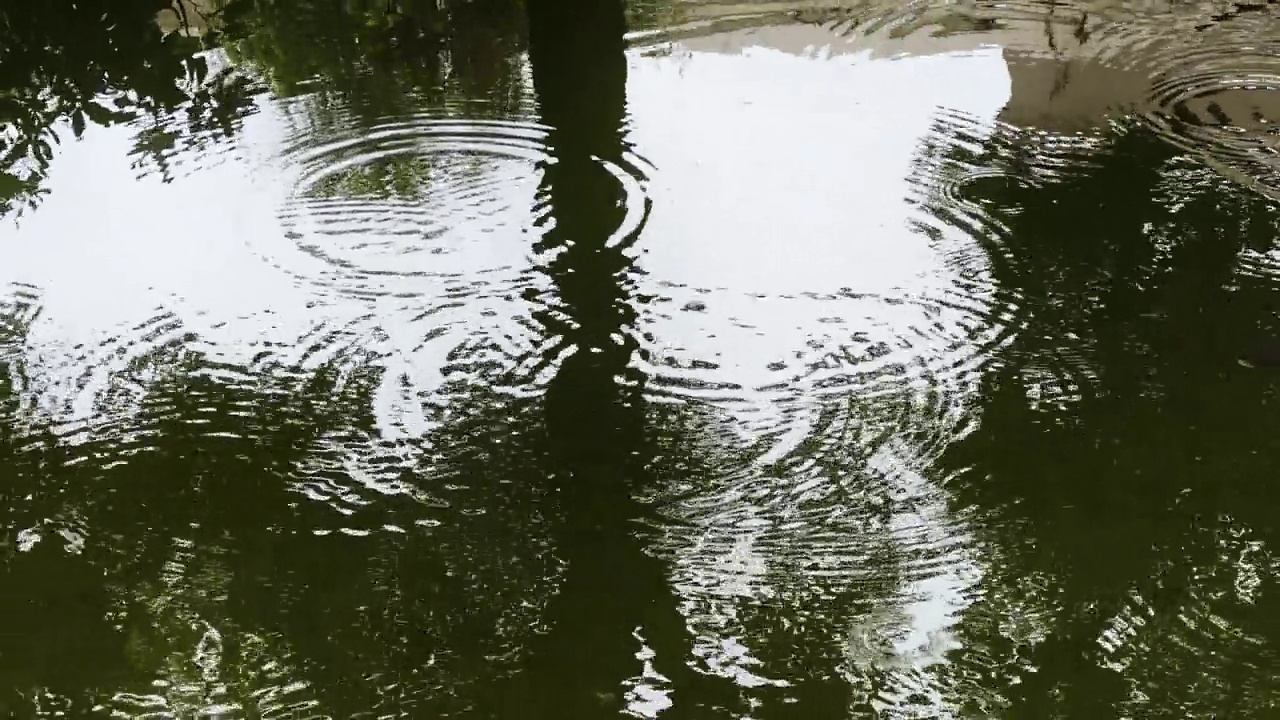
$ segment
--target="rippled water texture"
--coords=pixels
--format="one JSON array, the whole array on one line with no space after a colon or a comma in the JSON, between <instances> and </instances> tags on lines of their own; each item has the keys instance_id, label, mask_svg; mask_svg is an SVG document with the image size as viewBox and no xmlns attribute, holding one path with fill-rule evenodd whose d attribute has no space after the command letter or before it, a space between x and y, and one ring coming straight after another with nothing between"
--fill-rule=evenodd
<instances>
[{"instance_id":1,"label":"rippled water texture","mask_svg":"<svg viewBox=\"0 0 1280 720\"><path fill-rule=\"evenodd\" d=\"M534 51L513 56L519 92L500 101L465 96L456 86L385 113L341 93L264 94L226 145L173 150L184 172L159 175L130 163L135 126L95 127L58 149L44 206L0 234L0 466L5 600L0 672L15 679L3 711L150 717L506 717L670 716L695 718L1266 717L1280 692L1272 457L1280 450L1273 377L1236 359L1278 347L1275 120L1280 117L1279 15L1267 6L1134 6L1017 2L824 7L797 4L633 6L622 119L604 91L572 114L563 99L599 78L549 80Z\"/></svg>"}]
</instances>

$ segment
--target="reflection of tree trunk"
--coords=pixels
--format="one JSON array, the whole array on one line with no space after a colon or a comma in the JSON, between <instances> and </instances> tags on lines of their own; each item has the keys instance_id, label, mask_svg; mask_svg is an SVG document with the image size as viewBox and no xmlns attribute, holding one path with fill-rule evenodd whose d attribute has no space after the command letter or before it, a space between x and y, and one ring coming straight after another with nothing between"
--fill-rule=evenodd
<instances>
[{"instance_id":1,"label":"reflection of tree trunk","mask_svg":"<svg viewBox=\"0 0 1280 720\"><path fill-rule=\"evenodd\" d=\"M555 291L548 299L543 325L573 351L562 362L546 393L546 427L552 449L553 487L566 519L556 543L568 568L546 618L550 630L533 647L526 670L498 701L503 717L585 718L614 716L623 706L623 682L642 673L637 632L656 653L654 667L674 685L676 709L701 704L692 694L701 677L684 664L691 657L689 636L663 563L646 553L635 521L642 513L631 492L643 480L651 453L645 452L645 410L638 385L622 381L636 344L630 335L636 314L627 288L630 260L623 251L628 243L609 243L627 213L622 185L601 162L621 159L625 105L624 6L618 0L532 0L528 4L530 57L542 120L549 126L555 161L545 167L542 194L555 222L542 241Z\"/></svg>"}]
</instances>

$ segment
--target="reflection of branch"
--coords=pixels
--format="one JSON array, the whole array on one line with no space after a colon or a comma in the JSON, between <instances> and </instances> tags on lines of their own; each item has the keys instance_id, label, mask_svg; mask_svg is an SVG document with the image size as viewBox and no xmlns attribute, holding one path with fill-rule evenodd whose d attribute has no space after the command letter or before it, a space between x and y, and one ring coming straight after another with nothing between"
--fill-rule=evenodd
<instances>
[{"instance_id":1,"label":"reflection of branch","mask_svg":"<svg viewBox=\"0 0 1280 720\"><path fill-rule=\"evenodd\" d=\"M1049 9L1045 21L1045 34L1047 43L1049 48L1056 56L1059 52L1053 32L1053 26L1055 11L1057 4L1056 0L1050 0Z\"/></svg>"},{"instance_id":2,"label":"reflection of branch","mask_svg":"<svg viewBox=\"0 0 1280 720\"><path fill-rule=\"evenodd\" d=\"M207 13L201 9L198 2L191 2L189 8L186 0L170 0L170 6L178 20L182 31L190 36L192 29L190 23L190 13L196 15L204 24L206 28L211 27L216 19L226 7L226 4L222 4L217 8Z\"/></svg>"},{"instance_id":3,"label":"reflection of branch","mask_svg":"<svg viewBox=\"0 0 1280 720\"><path fill-rule=\"evenodd\" d=\"M183 0L171 0L170 5L174 10L184 34L190 34L190 25L189 20Z\"/></svg>"},{"instance_id":4,"label":"reflection of branch","mask_svg":"<svg viewBox=\"0 0 1280 720\"><path fill-rule=\"evenodd\" d=\"M198 4L193 4L191 9L207 24L209 24L211 20L219 15L225 7L225 4L207 14L200 8ZM181 0L176 1L181 2Z\"/></svg>"},{"instance_id":5,"label":"reflection of branch","mask_svg":"<svg viewBox=\"0 0 1280 720\"><path fill-rule=\"evenodd\" d=\"M1090 34L1087 29L1087 24L1089 16L1087 10L1082 13L1080 21L1074 33L1074 35L1079 43L1082 45L1088 41Z\"/></svg>"},{"instance_id":6,"label":"reflection of branch","mask_svg":"<svg viewBox=\"0 0 1280 720\"><path fill-rule=\"evenodd\" d=\"M1056 74L1054 84L1050 91L1049 96L1050 100L1056 98L1065 88L1069 83L1071 64L1069 60L1062 63L1062 67Z\"/></svg>"}]
</instances>

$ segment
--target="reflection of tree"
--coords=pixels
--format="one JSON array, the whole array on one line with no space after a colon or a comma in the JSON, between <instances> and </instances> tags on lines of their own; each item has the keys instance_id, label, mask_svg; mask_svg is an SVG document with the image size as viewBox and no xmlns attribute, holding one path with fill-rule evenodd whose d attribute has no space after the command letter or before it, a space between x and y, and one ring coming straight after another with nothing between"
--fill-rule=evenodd
<instances>
[{"instance_id":1,"label":"reflection of tree","mask_svg":"<svg viewBox=\"0 0 1280 720\"><path fill-rule=\"evenodd\" d=\"M338 717L416 707L432 717L462 713L475 697L474 684L510 671L556 572L554 555L540 550L536 500L541 449L533 432L506 437L500 416L524 429L538 424L532 413L474 391L433 439L436 461L380 467L376 458L396 448L379 448L369 411L378 373L359 367L267 368L252 377L194 356L159 355L114 379L146 388L138 406L115 406L104 396L99 412L110 417L76 438L61 438L17 405L22 386L9 387L0 437L5 525L43 538L26 551L5 550L3 603L25 622L0 636L19 696L0 698L21 717L41 687L78 707L101 703L123 712L179 712L223 704L266 715L311 706Z\"/></svg>"},{"instance_id":2,"label":"reflection of tree","mask_svg":"<svg viewBox=\"0 0 1280 720\"><path fill-rule=\"evenodd\" d=\"M156 21L158 11L171 9L171 0L128 0L122 3L49 1L0 14L0 213L34 205L42 191L45 173L66 126L79 138L87 126L135 122L138 129L135 151L138 167L157 170L168 179L173 154L203 149L235 132L239 120L254 109L251 97L261 88L233 72L236 66L248 66L272 80L281 95L293 95L305 86L316 109L333 108L334 93L344 96L362 116L376 118L419 110L422 100L448 95L487 99L496 113L508 113L522 101L519 68L514 59L523 43L519 8L506 0L482 0L440 6L437 2L278 3L267 0L227 0L211 18L214 31L199 40L177 32L163 35ZM219 42L230 52L233 65L210 74L209 58L197 51Z\"/></svg>"},{"instance_id":3,"label":"reflection of tree","mask_svg":"<svg viewBox=\"0 0 1280 720\"><path fill-rule=\"evenodd\" d=\"M626 337L633 321L625 249L605 245L621 222L621 185L596 158L619 163L625 72L620 5L531 8L540 43L532 52L545 119L555 127L556 163L547 165L545 197L557 222L544 248L556 286L554 305L568 325L548 328L578 350L564 360L543 401L514 401L474 386L458 389L420 464L369 467L383 449L368 422L369 385L329 369L301 374L289 368L225 368L195 356L156 359L139 408L100 407L114 422L96 424L79 443L60 439L31 417L14 424L6 488L6 525L43 528L47 537L30 552L60 554L59 529L90 538L78 569L68 573L92 599L81 615L114 649L86 659L65 654L42 669L33 664L27 686L56 688L79 701L110 703L111 690L128 689L121 702L180 711L211 703L245 704L295 682L311 685L292 700L316 703L336 716L411 708L435 717L465 712L481 694L473 685L507 673L521 659L526 673L515 685L540 693L536 708L514 707L513 715L593 716L619 703L624 684L639 673L637 626L682 708L696 712L702 685L687 664L689 640L662 564L647 555L634 524L642 511L631 495L644 481L650 456L635 377L620 383L636 343ZM342 56L339 43L334 64L313 67L271 54L279 79L319 74L337 93L354 94L377 70L378 56ZM28 552L5 568L29 573L23 588L56 588L45 574L58 567ZM29 622L12 657L28 657L66 611ZM227 8L225 39L248 17L281 32L285 18L264 2L238 17ZM398 168L381 177L350 177L333 192L379 192ZM317 57L324 35L271 46ZM81 678L75 671L109 656L120 673ZM410 82L434 86L438 78L412 76L397 88L400 103ZM429 68L408 55L384 59L392 65ZM551 585L564 572L554 606L542 611ZM392 52L401 47L376 28L367 32ZM541 510L549 475L559 503ZM529 633L550 627L528 654ZM460 13L500 12L474 2ZM464 62L479 67L494 58L478 53ZM380 115L386 112L356 98L354 105ZM503 52L501 72L516 73ZM168 690L147 689L158 677ZM39 453L23 444L41 438Z\"/></svg>"},{"instance_id":4,"label":"reflection of tree","mask_svg":"<svg viewBox=\"0 0 1280 720\"><path fill-rule=\"evenodd\" d=\"M369 2L276 2L272 0L227 0L218 16L222 38L236 60L251 65L272 82L278 95L288 97L303 92L320 94L316 101L323 105L331 93L342 93L359 115L376 118L412 112L452 87L460 96L496 100L500 110L511 110L510 102L519 100L521 80L512 60L522 45L521 11L508 0L484 0L444 4L433 1Z\"/></svg>"},{"instance_id":5,"label":"reflection of tree","mask_svg":"<svg viewBox=\"0 0 1280 720\"><path fill-rule=\"evenodd\" d=\"M963 198L1008 230L986 239L997 296L1012 304L1018 333L997 355L983 385L982 426L945 455L941 475L958 477L950 487L959 505L976 508L992 544L983 602L969 609L959 629L967 649L956 656L958 701L977 702L984 694L1009 717L1095 717L1115 715L1119 706L1141 716L1184 716L1195 696L1167 695L1174 688L1197 687L1212 694L1215 710L1247 707L1274 691L1274 680L1251 665L1259 647L1244 638L1274 639L1275 580L1267 577L1246 601L1231 586L1243 572L1235 557L1248 547L1261 548L1269 541L1266 459L1279 449L1277 416L1267 407L1275 392L1269 379L1236 368L1235 355L1276 323L1266 312L1270 281L1238 273L1237 259L1259 237L1273 237L1280 216L1266 202L1173 154L1140 127L1120 126L1090 152L1071 159L1059 176L1047 180L1013 164L961 188ZM965 158L974 165L1016 156L999 138L988 144L989 158ZM1223 661L1204 665L1202 653L1225 653ZM935 198L933 211L954 214L955 208ZM1236 527L1257 546L1228 535Z\"/></svg>"},{"instance_id":6,"label":"reflection of tree","mask_svg":"<svg viewBox=\"0 0 1280 720\"><path fill-rule=\"evenodd\" d=\"M286 488L271 464L288 455L277 443L261 443L233 426L257 400L252 393L222 390L216 382L189 377L198 360L173 367L166 360L148 369L177 372L157 380L134 417L108 422L76 441L41 429L42 421L21 411L7 418L20 446L5 445L14 462L4 465L6 525L41 537L28 551L9 556L5 568L10 573L27 572L26 582L6 585L6 597L23 606L40 606L39 596L50 593L65 599L15 629L6 641L46 647L68 627L84 634L79 649L69 648L47 664L30 663L42 653L10 645L2 654L28 663L26 689L44 687L77 705L111 701L113 689L131 689L119 702L162 703L179 712L183 705L230 701L230 697L215 698L214 688L228 684L242 702L252 691L236 686L235 673L248 670L228 655L248 651L245 638L234 636L226 624L226 598L241 558L239 542L251 546L274 525L273 514L289 507ZM167 682L168 691L146 691L155 677ZM16 402L22 387L11 387L6 400ZM226 652L209 644L219 637L226 639ZM205 666L192 654L203 647ZM261 665L283 658L259 657Z\"/></svg>"},{"instance_id":7,"label":"reflection of tree","mask_svg":"<svg viewBox=\"0 0 1280 720\"><path fill-rule=\"evenodd\" d=\"M707 687L686 664L691 642L663 564L646 553L638 521L645 515L634 494L646 484L654 450L646 433L646 414L639 379L628 367L637 344L633 335L636 313L630 291L631 261L627 253L635 235L617 237L627 211L625 190L604 163L623 167L626 63L624 51L625 13L621 2L546 0L529 4L530 58L541 118L549 127L554 161L543 166L542 196L553 224L548 226L539 246L554 286L538 316L562 359L543 399L552 466L551 486L562 512L555 544L565 563L565 573L545 618L550 630L536 643L512 690L502 698L502 717L606 717L622 708L624 683L639 677L643 668L636 658L644 642L654 653L653 668L670 683L677 713L714 703L700 696Z\"/></svg>"},{"instance_id":8,"label":"reflection of tree","mask_svg":"<svg viewBox=\"0 0 1280 720\"><path fill-rule=\"evenodd\" d=\"M89 124L108 125L146 116L162 126L150 141L171 144L180 136L228 131L246 108L244 87L234 82L207 82L205 61L191 57L200 45L176 33L163 37L155 21L157 13L170 5L169 0L82 1L33 3L0 11L0 129L0 213L35 202L61 128L68 124L77 138ZM182 124L174 124L174 114L181 109ZM137 152L155 150L142 143Z\"/></svg>"}]
</instances>

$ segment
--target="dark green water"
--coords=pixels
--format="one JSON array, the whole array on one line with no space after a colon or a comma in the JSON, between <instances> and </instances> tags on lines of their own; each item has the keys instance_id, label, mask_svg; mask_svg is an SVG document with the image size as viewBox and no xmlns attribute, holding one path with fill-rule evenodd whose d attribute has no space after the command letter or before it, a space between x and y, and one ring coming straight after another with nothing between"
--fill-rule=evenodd
<instances>
[{"instance_id":1,"label":"dark green water","mask_svg":"<svg viewBox=\"0 0 1280 720\"><path fill-rule=\"evenodd\" d=\"M1266 6L1003 4L632 4L570 0L369 3L248 1L188 7L188 31L162 36L154 18L165 2L80 0L0 6L0 193L7 199L0 243L0 705L8 717L347 718L1233 718L1280 717L1280 369L1280 178L1273 121L1280 119L1280 14Z\"/></svg>"}]
</instances>

